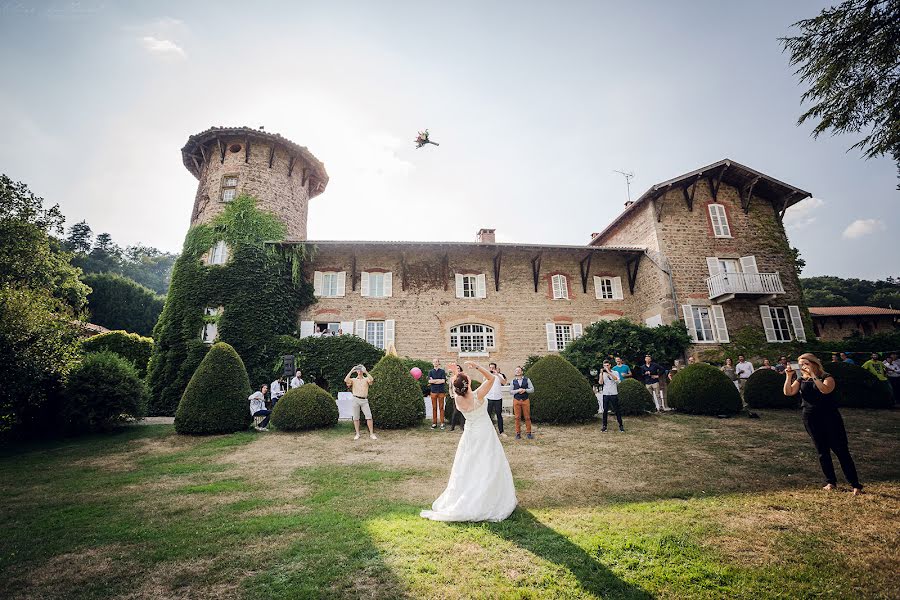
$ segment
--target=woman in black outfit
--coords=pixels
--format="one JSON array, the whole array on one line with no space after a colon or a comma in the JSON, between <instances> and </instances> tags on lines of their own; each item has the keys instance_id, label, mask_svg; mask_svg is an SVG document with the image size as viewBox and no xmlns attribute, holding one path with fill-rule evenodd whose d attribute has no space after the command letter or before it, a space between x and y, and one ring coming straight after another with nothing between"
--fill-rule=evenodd
<instances>
[{"instance_id":1,"label":"woman in black outfit","mask_svg":"<svg viewBox=\"0 0 900 600\"><path fill-rule=\"evenodd\" d=\"M813 353L805 353L798 358L800 369L800 378L794 379L795 370L788 364L785 369L786 378L783 391L786 396L794 396L799 392L802 399L802 416L806 430L812 439L816 449L821 467L826 479L825 490L834 490L837 486L836 476L831 456L832 450L838 458L845 476L852 487L854 496L862 492L855 465L848 448L848 440L843 421L836 404L836 398L832 396L836 383L833 377L825 372L821 362Z\"/></svg>"}]
</instances>

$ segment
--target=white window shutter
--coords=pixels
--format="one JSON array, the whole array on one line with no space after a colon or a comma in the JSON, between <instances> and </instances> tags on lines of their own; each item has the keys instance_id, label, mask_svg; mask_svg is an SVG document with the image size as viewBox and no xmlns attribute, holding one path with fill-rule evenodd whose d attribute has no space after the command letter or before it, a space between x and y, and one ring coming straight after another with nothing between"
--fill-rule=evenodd
<instances>
[{"instance_id":1,"label":"white window shutter","mask_svg":"<svg viewBox=\"0 0 900 600\"><path fill-rule=\"evenodd\" d=\"M486 298L486 274L480 274L476 276L476 298Z\"/></svg>"},{"instance_id":2,"label":"white window shutter","mask_svg":"<svg viewBox=\"0 0 900 600\"><path fill-rule=\"evenodd\" d=\"M760 305L760 313L764 328L767 341L770 342L777 342L774 324L771 314L771 311L768 305Z\"/></svg>"},{"instance_id":3,"label":"white window shutter","mask_svg":"<svg viewBox=\"0 0 900 600\"><path fill-rule=\"evenodd\" d=\"M353 334L354 329L354 321L340 321L340 328L343 335Z\"/></svg>"},{"instance_id":4,"label":"white window shutter","mask_svg":"<svg viewBox=\"0 0 900 600\"><path fill-rule=\"evenodd\" d=\"M799 341L806 342L807 340L801 314L798 306L794 305L789 305L788 308L791 319L793 330L794 328L795 338Z\"/></svg>"},{"instance_id":5,"label":"white window shutter","mask_svg":"<svg viewBox=\"0 0 900 600\"><path fill-rule=\"evenodd\" d=\"M384 297L392 297L392 272L385 272L384 275Z\"/></svg>"},{"instance_id":6,"label":"white window shutter","mask_svg":"<svg viewBox=\"0 0 900 600\"><path fill-rule=\"evenodd\" d=\"M724 315L723 307L720 305L712 305L710 308L717 341L723 343L727 343L730 341L726 321Z\"/></svg>"},{"instance_id":7,"label":"white window shutter","mask_svg":"<svg viewBox=\"0 0 900 600\"><path fill-rule=\"evenodd\" d=\"M689 334L694 342L698 341L697 340L697 334L691 305L684 305L682 306L685 323Z\"/></svg>"},{"instance_id":8,"label":"white window shutter","mask_svg":"<svg viewBox=\"0 0 900 600\"><path fill-rule=\"evenodd\" d=\"M573 323L573 339L576 339L582 336L583 332L583 327L581 323Z\"/></svg>"},{"instance_id":9,"label":"white window shutter","mask_svg":"<svg viewBox=\"0 0 900 600\"><path fill-rule=\"evenodd\" d=\"M385 320L384 331L384 339L385 349L389 349L391 345L395 343L395 320Z\"/></svg>"},{"instance_id":10,"label":"white window shutter","mask_svg":"<svg viewBox=\"0 0 900 600\"><path fill-rule=\"evenodd\" d=\"M368 297L370 294L369 273L364 271L360 275L361 279L360 282L360 293L362 297Z\"/></svg>"},{"instance_id":11,"label":"white window shutter","mask_svg":"<svg viewBox=\"0 0 900 600\"><path fill-rule=\"evenodd\" d=\"M314 271L314 296L321 296L323 291L323 273L319 271Z\"/></svg>"},{"instance_id":12,"label":"white window shutter","mask_svg":"<svg viewBox=\"0 0 900 600\"><path fill-rule=\"evenodd\" d=\"M711 277L717 275L720 271L720 267L718 257L706 257L709 274Z\"/></svg>"},{"instance_id":13,"label":"white window shutter","mask_svg":"<svg viewBox=\"0 0 900 600\"><path fill-rule=\"evenodd\" d=\"M458 273L455 276L456 298L463 298L463 275Z\"/></svg>"},{"instance_id":14,"label":"white window shutter","mask_svg":"<svg viewBox=\"0 0 900 600\"><path fill-rule=\"evenodd\" d=\"M556 351L557 349L555 326L555 323L547 323L546 326L547 339L548 351Z\"/></svg>"},{"instance_id":15,"label":"white window shutter","mask_svg":"<svg viewBox=\"0 0 900 600\"><path fill-rule=\"evenodd\" d=\"M363 339L367 338L366 337L366 320L355 320L355 335Z\"/></svg>"},{"instance_id":16,"label":"white window shutter","mask_svg":"<svg viewBox=\"0 0 900 600\"><path fill-rule=\"evenodd\" d=\"M301 321L300 326L300 338L308 337L312 335L314 331L314 321Z\"/></svg>"},{"instance_id":17,"label":"white window shutter","mask_svg":"<svg viewBox=\"0 0 900 600\"><path fill-rule=\"evenodd\" d=\"M758 273L758 270L756 261L755 256L746 256L740 258L741 269L743 273Z\"/></svg>"},{"instance_id":18,"label":"white window shutter","mask_svg":"<svg viewBox=\"0 0 900 600\"><path fill-rule=\"evenodd\" d=\"M602 279L598 276L594 276L593 279L595 290L595 295L596 299L602 299L602 293L601 295L602 287Z\"/></svg>"},{"instance_id":19,"label":"white window shutter","mask_svg":"<svg viewBox=\"0 0 900 600\"><path fill-rule=\"evenodd\" d=\"M623 300L624 298L621 277L611 277L613 296L613 300Z\"/></svg>"},{"instance_id":20,"label":"white window shutter","mask_svg":"<svg viewBox=\"0 0 900 600\"><path fill-rule=\"evenodd\" d=\"M338 272L336 276L337 278L337 290L336 297L345 297L346 276L346 272Z\"/></svg>"}]
</instances>

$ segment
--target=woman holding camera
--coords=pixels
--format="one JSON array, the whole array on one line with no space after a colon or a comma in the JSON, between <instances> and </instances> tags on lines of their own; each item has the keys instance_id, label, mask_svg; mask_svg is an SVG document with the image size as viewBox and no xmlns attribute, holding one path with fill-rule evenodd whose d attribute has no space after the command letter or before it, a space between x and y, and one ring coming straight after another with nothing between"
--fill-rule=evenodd
<instances>
[{"instance_id":1,"label":"woman holding camera","mask_svg":"<svg viewBox=\"0 0 900 600\"><path fill-rule=\"evenodd\" d=\"M834 378L824 370L821 360L812 353L805 353L798 358L800 369L800 378L794 378L795 371L789 363L785 369L786 377L783 392L786 396L793 396L799 393L802 399L802 412L804 425L815 446L821 467L826 479L825 490L834 490L838 486L831 456L832 451L837 456L845 476L850 484L854 495L860 494L862 490L854 462L849 452L847 434L833 394L836 384Z\"/></svg>"}]
</instances>

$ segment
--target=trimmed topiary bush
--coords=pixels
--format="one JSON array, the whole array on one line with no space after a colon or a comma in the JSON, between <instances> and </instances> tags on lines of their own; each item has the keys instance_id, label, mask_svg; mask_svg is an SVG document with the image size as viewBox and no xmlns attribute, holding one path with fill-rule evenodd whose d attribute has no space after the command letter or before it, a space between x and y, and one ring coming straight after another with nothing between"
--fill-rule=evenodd
<instances>
[{"instance_id":1,"label":"trimmed topiary bush","mask_svg":"<svg viewBox=\"0 0 900 600\"><path fill-rule=\"evenodd\" d=\"M137 370L140 377L145 377L153 346L153 339L122 330L117 330L100 334L83 340L81 344L82 349L85 353L108 351L114 352L132 363Z\"/></svg>"},{"instance_id":2,"label":"trimmed topiary bush","mask_svg":"<svg viewBox=\"0 0 900 600\"><path fill-rule=\"evenodd\" d=\"M634 416L641 416L652 412L656 412L656 407L653 401L652 395L642 383L632 378L627 378L618 384L618 391L619 405L623 415Z\"/></svg>"},{"instance_id":3,"label":"trimmed topiary bush","mask_svg":"<svg viewBox=\"0 0 900 600\"><path fill-rule=\"evenodd\" d=\"M800 402L799 397L789 397L784 395L783 390L785 375L771 369L755 370L745 384L744 393L744 399L749 407L758 409L767 408L798 408Z\"/></svg>"},{"instance_id":4,"label":"trimmed topiary bush","mask_svg":"<svg viewBox=\"0 0 900 600\"><path fill-rule=\"evenodd\" d=\"M833 393L838 395L837 400L839 406L843 407L884 409L892 407L893 401L888 382L881 381L871 373L858 366L847 363L826 363L825 370L832 375L836 382L836 387Z\"/></svg>"},{"instance_id":5,"label":"trimmed topiary bush","mask_svg":"<svg viewBox=\"0 0 900 600\"><path fill-rule=\"evenodd\" d=\"M314 384L306 384L301 387L289 390L277 403L272 412L271 422L277 429L287 431L298 431L332 427L337 424L339 414L335 399L325 390Z\"/></svg>"},{"instance_id":6,"label":"trimmed topiary bush","mask_svg":"<svg viewBox=\"0 0 900 600\"><path fill-rule=\"evenodd\" d=\"M562 424L589 421L597 414L597 400L587 379L569 362L557 355L548 355L537 361L528 371L528 376L535 388L535 393L531 395L531 412L532 420L538 422Z\"/></svg>"},{"instance_id":7,"label":"trimmed topiary bush","mask_svg":"<svg viewBox=\"0 0 900 600\"><path fill-rule=\"evenodd\" d=\"M369 402L375 426L382 429L397 429L413 426L424 417L424 404L420 386L406 368L401 359L392 355L385 355L370 372L375 382L369 388Z\"/></svg>"},{"instance_id":8,"label":"trimmed topiary bush","mask_svg":"<svg viewBox=\"0 0 900 600\"><path fill-rule=\"evenodd\" d=\"M431 361L422 360L405 357L406 358L401 359L408 373L412 368L417 367L422 371L422 375L417 382L422 391L423 397L430 395L430 387L428 383L428 373L433 369L433 365ZM446 371L445 364L440 366ZM445 385L445 394L446 392L446 384Z\"/></svg>"},{"instance_id":9,"label":"trimmed topiary bush","mask_svg":"<svg viewBox=\"0 0 900 600\"><path fill-rule=\"evenodd\" d=\"M741 410L742 404L740 394L734 385L722 371L708 364L700 363L686 366L678 372L668 386L668 403L670 407L686 413L707 415L734 414Z\"/></svg>"},{"instance_id":10,"label":"trimmed topiary bush","mask_svg":"<svg viewBox=\"0 0 900 600\"><path fill-rule=\"evenodd\" d=\"M65 388L63 404L59 417L63 431L70 433L81 433L98 431L125 420L142 418L146 411L149 393L146 383L140 378L134 366L116 353L106 351L86 354L80 364L71 371Z\"/></svg>"},{"instance_id":11,"label":"trimmed topiary bush","mask_svg":"<svg viewBox=\"0 0 900 600\"><path fill-rule=\"evenodd\" d=\"M340 336L310 337L300 338L284 335L277 337L275 347L272 353L276 360L270 378L283 374L282 355L295 355L295 366L302 370L304 381L315 383L336 397L338 393L347 390L343 379L353 366L362 364L371 371L376 363L384 356L384 351L370 344L358 336L346 334Z\"/></svg>"},{"instance_id":12,"label":"trimmed topiary bush","mask_svg":"<svg viewBox=\"0 0 900 600\"><path fill-rule=\"evenodd\" d=\"M233 347L226 343L220 342L212 346L189 381L175 414L175 428L178 433L199 435L229 433L247 429L251 421L248 398L251 392L248 375L242 360Z\"/></svg>"}]
</instances>

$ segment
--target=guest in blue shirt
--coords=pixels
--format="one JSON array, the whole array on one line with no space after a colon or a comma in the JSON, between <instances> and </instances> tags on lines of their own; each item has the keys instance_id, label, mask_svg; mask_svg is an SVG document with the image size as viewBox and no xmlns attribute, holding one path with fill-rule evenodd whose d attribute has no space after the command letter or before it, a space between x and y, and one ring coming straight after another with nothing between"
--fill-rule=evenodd
<instances>
[{"instance_id":1,"label":"guest in blue shirt","mask_svg":"<svg viewBox=\"0 0 900 600\"><path fill-rule=\"evenodd\" d=\"M624 381L625 378L632 377L632 372L629 366L623 362L622 357L615 357L616 365L611 369L619 374L620 381Z\"/></svg>"}]
</instances>

